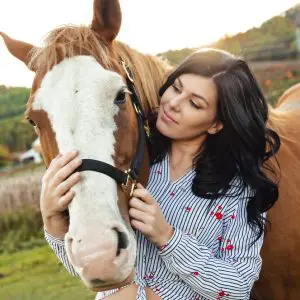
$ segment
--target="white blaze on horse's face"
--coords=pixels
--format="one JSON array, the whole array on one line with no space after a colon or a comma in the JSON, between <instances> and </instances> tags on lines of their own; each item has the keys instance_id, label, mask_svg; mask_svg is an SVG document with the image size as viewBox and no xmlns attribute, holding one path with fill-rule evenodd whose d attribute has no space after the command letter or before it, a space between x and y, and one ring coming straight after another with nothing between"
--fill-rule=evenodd
<instances>
[{"instance_id":1,"label":"white blaze on horse's face","mask_svg":"<svg viewBox=\"0 0 300 300\"><path fill-rule=\"evenodd\" d=\"M79 150L79 157L103 161L114 166L113 160L115 139L114 132L117 128L113 117L118 113L118 107L113 103L119 91L125 86L122 78L116 73L106 70L93 58L89 56L78 56L66 59L57 65L45 76L37 93L33 105L33 110L41 109L47 112L53 129L56 134L56 140L60 152L65 153L72 150ZM103 174L90 171L81 172L81 180L74 188L76 194L69 208L70 214L70 227L65 239L68 257L78 273L88 286L93 287L111 284L125 280L132 272L134 265L136 250L134 234L130 227L126 225L119 211L118 204L117 184L113 179Z\"/></svg>"}]
</instances>

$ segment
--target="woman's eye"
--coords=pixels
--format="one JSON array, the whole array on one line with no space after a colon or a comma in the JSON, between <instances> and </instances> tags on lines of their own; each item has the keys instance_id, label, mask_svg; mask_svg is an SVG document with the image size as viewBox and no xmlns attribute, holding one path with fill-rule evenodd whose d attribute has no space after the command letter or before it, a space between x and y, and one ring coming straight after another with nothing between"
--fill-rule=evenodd
<instances>
[{"instance_id":1,"label":"woman's eye","mask_svg":"<svg viewBox=\"0 0 300 300\"><path fill-rule=\"evenodd\" d=\"M192 106L197 109L198 109L202 108L196 104L191 100L190 101L191 106Z\"/></svg>"},{"instance_id":2,"label":"woman's eye","mask_svg":"<svg viewBox=\"0 0 300 300\"><path fill-rule=\"evenodd\" d=\"M123 90L119 91L114 101L114 104L118 105L123 104L125 103L126 99L126 91L122 89Z\"/></svg>"},{"instance_id":3,"label":"woman's eye","mask_svg":"<svg viewBox=\"0 0 300 300\"><path fill-rule=\"evenodd\" d=\"M173 84L172 86L174 90L176 93L180 93L181 92L179 88L175 85Z\"/></svg>"}]
</instances>

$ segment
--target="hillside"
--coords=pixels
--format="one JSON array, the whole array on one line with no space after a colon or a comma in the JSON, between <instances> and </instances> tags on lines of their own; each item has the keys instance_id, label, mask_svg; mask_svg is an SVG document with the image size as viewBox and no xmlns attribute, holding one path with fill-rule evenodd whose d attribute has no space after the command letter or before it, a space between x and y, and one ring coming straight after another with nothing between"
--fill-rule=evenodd
<instances>
[{"instance_id":1,"label":"hillside","mask_svg":"<svg viewBox=\"0 0 300 300\"><path fill-rule=\"evenodd\" d=\"M27 123L24 119L25 104L26 104L29 94L29 89L21 87L7 87L3 85L0 85L0 145L6 146L10 152L23 151L28 149L36 136L32 126ZM0 161L1 159L1 152L0 154Z\"/></svg>"},{"instance_id":2,"label":"hillside","mask_svg":"<svg viewBox=\"0 0 300 300\"><path fill-rule=\"evenodd\" d=\"M249 61L272 60L294 59L298 57L297 47L296 32L297 28L300 29L300 3L285 12L266 21L258 28L253 28L245 32L237 34L233 36L225 36L213 44L202 46L209 47L214 47L228 51L243 57ZM177 64L184 58L195 50L195 48L186 48L178 50L172 50L162 53L157 54L166 59L173 64Z\"/></svg>"}]
</instances>

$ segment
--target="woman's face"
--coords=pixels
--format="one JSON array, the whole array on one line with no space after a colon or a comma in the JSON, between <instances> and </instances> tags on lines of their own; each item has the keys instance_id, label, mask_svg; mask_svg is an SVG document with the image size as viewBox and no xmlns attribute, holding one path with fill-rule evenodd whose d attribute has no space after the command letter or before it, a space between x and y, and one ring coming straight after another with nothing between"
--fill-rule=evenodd
<instances>
[{"instance_id":1,"label":"woman's face","mask_svg":"<svg viewBox=\"0 0 300 300\"><path fill-rule=\"evenodd\" d=\"M162 96L156 124L158 130L164 135L175 140L194 140L207 135L208 134L214 134L222 129L222 125L216 121L217 103L217 91L216 86L212 79L198 75L192 74L183 74L176 79L173 84L165 92Z\"/></svg>"}]
</instances>

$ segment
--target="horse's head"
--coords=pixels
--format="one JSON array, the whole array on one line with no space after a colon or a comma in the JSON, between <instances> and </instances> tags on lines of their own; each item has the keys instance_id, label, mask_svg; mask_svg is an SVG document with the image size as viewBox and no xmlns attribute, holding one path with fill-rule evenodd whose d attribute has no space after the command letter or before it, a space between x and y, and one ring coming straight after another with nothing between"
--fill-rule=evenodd
<instances>
[{"instance_id":1,"label":"horse's head","mask_svg":"<svg viewBox=\"0 0 300 300\"><path fill-rule=\"evenodd\" d=\"M11 39L3 33L1 34L10 52L25 63L36 73L27 107L26 116L35 127L40 141L45 162L47 166L57 154L75 150L79 151L80 158L101 161L123 171L129 169L136 154L139 132L139 128L135 110L127 89L125 76L120 65L114 40L120 28L121 20L120 6L118 0L94 0L94 18L90 27L62 27L51 32L42 48L37 48L29 44ZM128 204L129 194L110 176L89 170L82 172L81 180L74 188L76 194L69 208L70 222L68 231L65 237L65 242L68 258L87 286L95 290L100 290L127 283L132 279L136 252L135 237L130 225L128 213ZM148 163L147 156L143 161L143 184L147 179Z\"/></svg>"}]
</instances>

